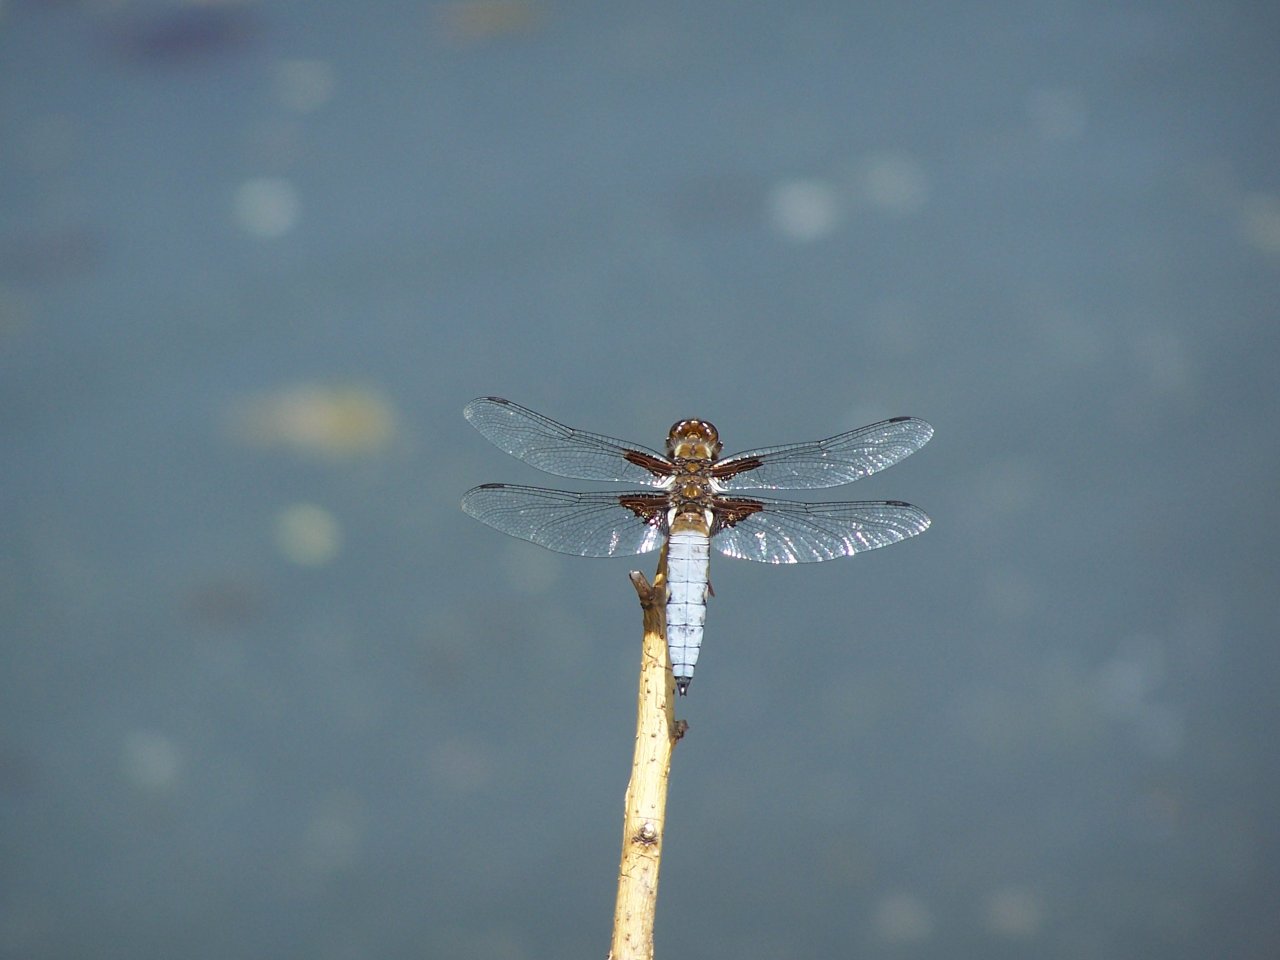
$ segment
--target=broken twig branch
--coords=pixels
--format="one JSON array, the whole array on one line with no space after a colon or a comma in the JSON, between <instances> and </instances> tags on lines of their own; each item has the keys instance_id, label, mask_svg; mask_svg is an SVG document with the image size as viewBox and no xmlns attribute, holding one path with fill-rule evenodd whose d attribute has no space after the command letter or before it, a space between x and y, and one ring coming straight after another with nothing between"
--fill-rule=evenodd
<instances>
[{"instance_id":1,"label":"broken twig branch","mask_svg":"<svg viewBox=\"0 0 1280 960\"><path fill-rule=\"evenodd\" d=\"M665 832L665 815L671 760L674 747L687 726L674 720L675 689L666 637L665 607L666 595L666 550L664 546L652 586L640 571L630 573L643 610L644 633L637 710L637 727L633 764L625 800L624 829L610 960L652 960L654 925L660 864Z\"/></svg>"}]
</instances>

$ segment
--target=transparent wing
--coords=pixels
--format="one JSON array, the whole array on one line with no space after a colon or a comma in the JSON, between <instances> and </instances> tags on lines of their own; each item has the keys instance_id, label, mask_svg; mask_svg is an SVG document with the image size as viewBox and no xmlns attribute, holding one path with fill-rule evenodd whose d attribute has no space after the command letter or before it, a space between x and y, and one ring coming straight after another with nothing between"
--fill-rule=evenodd
<instances>
[{"instance_id":1,"label":"transparent wing","mask_svg":"<svg viewBox=\"0 0 1280 960\"><path fill-rule=\"evenodd\" d=\"M866 426L824 440L755 449L736 454L713 465L711 473L728 490L769 489L816 489L836 486L851 482L893 465L921 448L933 436L933 428L925 421L908 417L899 417Z\"/></svg>"},{"instance_id":2,"label":"transparent wing","mask_svg":"<svg viewBox=\"0 0 1280 960\"><path fill-rule=\"evenodd\" d=\"M582 556L601 557L642 554L658 548L666 537L666 497L660 494L641 492L614 494L596 492L580 493L505 484L486 484L469 490L462 499L462 509L476 519L506 534L530 541L558 552Z\"/></svg>"},{"instance_id":3,"label":"transparent wing","mask_svg":"<svg viewBox=\"0 0 1280 960\"><path fill-rule=\"evenodd\" d=\"M560 476L587 480L620 481L657 487L676 470L668 459L645 447L605 436L571 428L533 411L501 398L486 397L474 400L463 409L465 418L494 444L511 455L543 471Z\"/></svg>"},{"instance_id":4,"label":"transparent wing","mask_svg":"<svg viewBox=\"0 0 1280 960\"><path fill-rule=\"evenodd\" d=\"M771 563L815 562L851 555L889 545L921 533L929 527L931 520L922 509L901 501L816 503L763 499L734 498L731 504L740 505L740 518L714 535L711 543L722 553L732 557Z\"/></svg>"}]
</instances>

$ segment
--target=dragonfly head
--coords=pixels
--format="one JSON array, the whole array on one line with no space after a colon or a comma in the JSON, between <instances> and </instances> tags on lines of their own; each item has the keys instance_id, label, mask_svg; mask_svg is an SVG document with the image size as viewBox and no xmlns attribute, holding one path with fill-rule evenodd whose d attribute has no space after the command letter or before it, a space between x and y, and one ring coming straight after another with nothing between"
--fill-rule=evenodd
<instances>
[{"instance_id":1,"label":"dragonfly head","mask_svg":"<svg viewBox=\"0 0 1280 960\"><path fill-rule=\"evenodd\" d=\"M667 442L667 454L674 458L713 460L718 456L722 448L717 429L710 422L693 419L687 419L675 423L670 429Z\"/></svg>"}]
</instances>

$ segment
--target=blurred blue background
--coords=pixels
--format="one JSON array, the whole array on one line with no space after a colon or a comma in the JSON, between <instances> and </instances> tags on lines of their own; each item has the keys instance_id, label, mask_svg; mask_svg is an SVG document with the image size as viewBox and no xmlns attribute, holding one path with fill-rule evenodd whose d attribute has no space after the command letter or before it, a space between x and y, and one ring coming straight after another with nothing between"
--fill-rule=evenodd
<instances>
[{"instance_id":1,"label":"blurred blue background","mask_svg":"<svg viewBox=\"0 0 1280 960\"><path fill-rule=\"evenodd\" d=\"M560 485L493 449L460 416L471 397L497 393L578 426L657 447L676 418L711 418L732 449L819 438L894 414L928 418L938 435L908 462L831 498L912 500L935 518L924 537L852 560L790 569L713 559L714 600L674 772L657 931L658 956L776 960L813 957L1270 958L1280 955L1277 709L1280 219L1280 17L1269 5L1217 2L598 4L512 0L206 3L9 0L0 4L0 611L0 956L7 958L570 958L606 953L632 735L641 620L624 561L565 558L485 529L457 509L462 490L486 480Z\"/></svg>"}]
</instances>

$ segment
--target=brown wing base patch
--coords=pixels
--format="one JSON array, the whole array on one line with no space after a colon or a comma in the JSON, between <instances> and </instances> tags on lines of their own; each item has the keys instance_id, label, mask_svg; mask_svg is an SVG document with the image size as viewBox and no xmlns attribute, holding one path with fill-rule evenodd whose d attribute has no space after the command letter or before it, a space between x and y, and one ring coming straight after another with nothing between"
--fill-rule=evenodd
<instances>
[{"instance_id":1,"label":"brown wing base patch","mask_svg":"<svg viewBox=\"0 0 1280 960\"><path fill-rule=\"evenodd\" d=\"M675 465L670 462L636 450L627 450L623 455L623 459L633 464L651 472L658 476L672 476L675 472Z\"/></svg>"},{"instance_id":2,"label":"brown wing base patch","mask_svg":"<svg viewBox=\"0 0 1280 960\"><path fill-rule=\"evenodd\" d=\"M618 499L620 505L630 510L638 517L646 523L652 525L658 525L664 522L666 510L670 499L664 494L629 493L620 495Z\"/></svg>"},{"instance_id":3,"label":"brown wing base patch","mask_svg":"<svg viewBox=\"0 0 1280 960\"><path fill-rule=\"evenodd\" d=\"M714 511L716 520L715 527L717 531L733 526L748 516L764 509L764 505L760 502L755 500L717 497L714 503Z\"/></svg>"}]
</instances>

